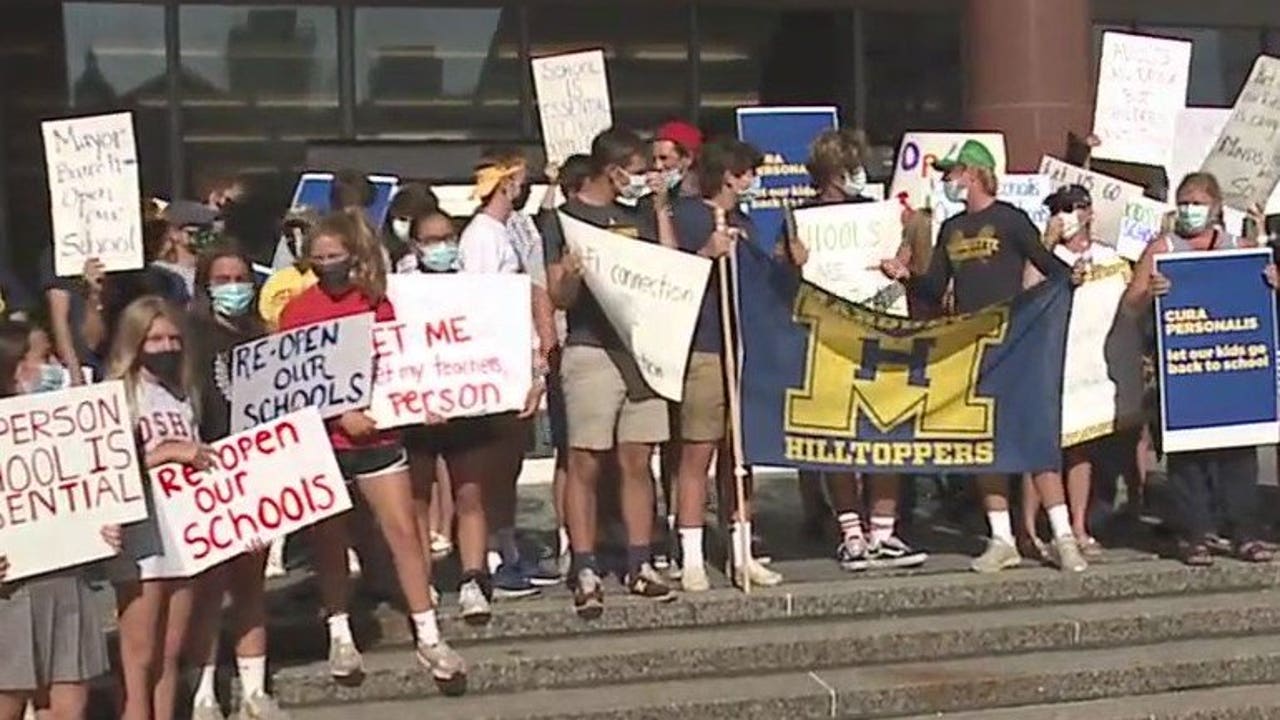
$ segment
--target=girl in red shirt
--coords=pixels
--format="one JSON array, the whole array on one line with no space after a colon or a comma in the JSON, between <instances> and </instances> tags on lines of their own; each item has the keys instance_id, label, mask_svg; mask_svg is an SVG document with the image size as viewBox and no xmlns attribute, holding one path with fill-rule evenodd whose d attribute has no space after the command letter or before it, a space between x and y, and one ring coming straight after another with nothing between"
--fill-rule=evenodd
<instances>
[{"instance_id":1,"label":"girl in red shirt","mask_svg":"<svg viewBox=\"0 0 1280 720\"><path fill-rule=\"evenodd\" d=\"M379 432L373 419L363 411L350 411L329 422L331 440L345 477L358 488L383 534L417 633L417 658L448 694L465 690L465 662L440 636L430 586L430 557L416 533L412 489L406 454L398 432ZM379 244L356 211L330 215L314 226L304 242L303 252L317 276L319 283L296 296L285 308L279 322L282 331L326 320L372 312L377 323L394 319L394 309L385 296L386 270ZM312 527L322 598L328 614L331 674L339 683L358 683L363 676L363 660L353 641L347 610L348 578L347 555L349 544L345 516L336 517Z\"/></svg>"}]
</instances>

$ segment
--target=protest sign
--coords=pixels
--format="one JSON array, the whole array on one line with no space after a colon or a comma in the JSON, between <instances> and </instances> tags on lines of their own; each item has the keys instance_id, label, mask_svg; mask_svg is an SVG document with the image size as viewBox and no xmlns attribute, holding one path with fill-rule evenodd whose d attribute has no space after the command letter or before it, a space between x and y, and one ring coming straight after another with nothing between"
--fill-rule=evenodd
<instances>
[{"instance_id":1,"label":"protest sign","mask_svg":"<svg viewBox=\"0 0 1280 720\"><path fill-rule=\"evenodd\" d=\"M1054 189L1071 184L1080 184L1090 191L1093 203L1093 220L1094 240L1115 248L1118 240L1121 220L1129 201L1143 197L1143 188L1107 175L1078 167L1047 155L1042 157L1039 173L1050 176Z\"/></svg>"},{"instance_id":2,"label":"protest sign","mask_svg":"<svg viewBox=\"0 0 1280 720\"><path fill-rule=\"evenodd\" d=\"M1119 226L1119 233L1116 249L1121 256L1137 263L1148 244L1162 233L1165 216L1173 210L1172 206L1144 197L1131 199L1127 204Z\"/></svg>"},{"instance_id":3,"label":"protest sign","mask_svg":"<svg viewBox=\"0 0 1280 720\"><path fill-rule=\"evenodd\" d=\"M1178 185L1186 175L1199 171L1215 144L1230 117L1231 112L1230 108L1202 107L1186 107L1177 112L1176 133L1170 160L1166 167L1171 196Z\"/></svg>"},{"instance_id":4,"label":"protest sign","mask_svg":"<svg viewBox=\"0 0 1280 720\"><path fill-rule=\"evenodd\" d=\"M1193 43L1186 41L1106 31L1103 36L1093 129L1101 144L1093 149L1092 156L1099 159L1162 166L1170 164L1174 148L1178 112L1185 106Z\"/></svg>"},{"instance_id":5,"label":"protest sign","mask_svg":"<svg viewBox=\"0 0 1280 720\"><path fill-rule=\"evenodd\" d=\"M1055 190L1052 181L1046 176L1038 174L1007 174L999 177L1000 184L997 198L1024 211L1043 234L1050 218L1050 212L1044 201Z\"/></svg>"},{"instance_id":6,"label":"protest sign","mask_svg":"<svg viewBox=\"0 0 1280 720\"><path fill-rule=\"evenodd\" d=\"M88 258L98 258L107 272L136 269L143 266L142 221L136 146L131 112L44 121L42 126L52 222L54 270L59 277L80 275Z\"/></svg>"},{"instance_id":7,"label":"protest sign","mask_svg":"<svg viewBox=\"0 0 1280 720\"><path fill-rule=\"evenodd\" d=\"M764 165L758 169L763 193L750 203L748 210L757 229L756 240L767 249L771 249L780 236L783 225L783 209L797 206L815 195L806 166L810 145L821 132L839 127L838 110L834 107L756 107L738 109L736 116L738 138L756 147L764 155Z\"/></svg>"},{"instance_id":8,"label":"protest sign","mask_svg":"<svg viewBox=\"0 0 1280 720\"><path fill-rule=\"evenodd\" d=\"M839 297L895 315L907 316L906 292L900 284L890 280L879 270L879 264L883 259L895 256L902 241L902 205L895 200L873 203L845 203L799 208L792 211L798 238L809 252L808 262L803 267L803 277Z\"/></svg>"},{"instance_id":9,"label":"protest sign","mask_svg":"<svg viewBox=\"0 0 1280 720\"><path fill-rule=\"evenodd\" d=\"M1239 95L1229 118L1203 165L1202 169L1215 175L1221 185L1226 205L1246 212L1254 204L1266 205L1280 179L1280 59L1262 55L1257 58L1250 75Z\"/></svg>"},{"instance_id":10,"label":"protest sign","mask_svg":"<svg viewBox=\"0 0 1280 720\"><path fill-rule=\"evenodd\" d=\"M351 509L352 504L321 417L315 407L308 407L211 444L214 465L206 471L173 463L159 466L148 472L156 510L156 523L163 546L157 577L189 578L246 552L255 544L263 545Z\"/></svg>"},{"instance_id":11,"label":"protest sign","mask_svg":"<svg viewBox=\"0 0 1280 720\"><path fill-rule=\"evenodd\" d=\"M589 153L593 137L613 125L611 101L604 54L602 50L589 51L531 59L531 65L547 163L561 164L569 156L578 153Z\"/></svg>"},{"instance_id":12,"label":"protest sign","mask_svg":"<svg viewBox=\"0 0 1280 720\"><path fill-rule=\"evenodd\" d=\"M334 180L333 172L306 172L301 175L295 188L290 207L295 210L307 208L321 215L331 211L330 194ZM374 190L373 198L366 210L367 216L373 227L380 228L385 223L392 199L398 190L399 178L391 175L375 175L365 177Z\"/></svg>"},{"instance_id":13,"label":"protest sign","mask_svg":"<svg viewBox=\"0 0 1280 720\"><path fill-rule=\"evenodd\" d=\"M1187 252L1156 256L1156 270L1170 281L1169 293L1156 299L1156 327L1164 453L1218 448L1274 444L1280 432L1277 398L1275 291L1264 281L1263 270L1271 261L1270 249L1244 249L1207 252Z\"/></svg>"},{"instance_id":14,"label":"protest sign","mask_svg":"<svg viewBox=\"0 0 1280 720\"><path fill-rule=\"evenodd\" d=\"M865 187L862 194L866 198L877 201L881 201L886 199L886 187L884 183L868 183Z\"/></svg>"},{"instance_id":15,"label":"protest sign","mask_svg":"<svg viewBox=\"0 0 1280 720\"><path fill-rule=\"evenodd\" d=\"M908 132L904 134L896 160L889 196L894 199L904 194L908 203L914 208L922 208L936 186L941 186L943 175L933 168L934 161L945 157L968 140L974 140L983 144L996 160L996 176L1005 174L1007 153L1004 137L1001 133Z\"/></svg>"},{"instance_id":16,"label":"protest sign","mask_svg":"<svg viewBox=\"0 0 1280 720\"><path fill-rule=\"evenodd\" d=\"M0 402L0 554L8 557L7 582L108 557L115 553L100 537L101 527L110 524L122 525L145 519L147 514L131 417L122 382L112 381L63 391L11 397Z\"/></svg>"},{"instance_id":17,"label":"protest sign","mask_svg":"<svg viewBox=\"0 0 1280 720\"><path fill-rule=\"evenodd\" d=\"M306 406L315 406L325 419L368 406L372 384L372 358L371 345L373 313L366 313L295 328L236 346L231 352L227 371L231 392L231 428L239 431L270 421Z\"/></svg>"},{"instance_id":18,"label":"protest sign","mask_svg":"<svg viewBox=\"0 0 1280 720\"><path fill-rule=\"evenodd\" d=\"M703 257L624 237L559 213L567 247L582 258L584 282L635 360L643 379L656 394L676 402L682 399L687 361L704 293L718 290L707 290L712 261Z\"/></svg>"},{"instance_id":19,"label":"protest sign","mask_svg":"<svg viewBox=\"0 0 1280 720\"><path fill-rule=\"evenodd\" d=\"M1138 423L1142 412L1142 337L1135 317L1122 310L1121 300L1132 274L1129 263L1116 252L1104 246L1093 246L1083 255L1088 261L1088 269L1083 282L1073 293L1064 364L1062 414L1062 447L1069 447L1102 437ZM1059 245L1054 253L1069 266L1075 265L1080 256Z\"/></svg>"},{"instance_id":20,"label":"protest sign","mask_svg":"<svg viewBox=\"0 0 1280 720\"><path fill-rule=\"evenodd\" d=\"M531 286L527 274L460 274L392 275L387 295L396 309L396 320L374 326L375 375L370 414L381 428L423 424L433 416L444 418L485 415L523 409L532 383L532 335Z\"/></svg>"}]
</instances>

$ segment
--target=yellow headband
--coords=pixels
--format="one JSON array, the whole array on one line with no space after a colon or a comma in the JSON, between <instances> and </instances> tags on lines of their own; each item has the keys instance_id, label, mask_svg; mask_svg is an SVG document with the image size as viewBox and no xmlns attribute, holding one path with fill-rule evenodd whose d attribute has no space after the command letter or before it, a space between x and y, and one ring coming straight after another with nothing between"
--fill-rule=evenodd
<instances>
[{"instance_id":1,"label":"yellow headband","mask_svg":"<svg viewBox=\"0 0 1280 720\"><path fill-rule=\"evenodd\" d=\"M475 171L475 186L471 195L472 199L481 200L491 195L502 181L513 176L525 168L525 164L521 161L510 165L496 165L481 167Z\"/></svg>"}]
</instances>

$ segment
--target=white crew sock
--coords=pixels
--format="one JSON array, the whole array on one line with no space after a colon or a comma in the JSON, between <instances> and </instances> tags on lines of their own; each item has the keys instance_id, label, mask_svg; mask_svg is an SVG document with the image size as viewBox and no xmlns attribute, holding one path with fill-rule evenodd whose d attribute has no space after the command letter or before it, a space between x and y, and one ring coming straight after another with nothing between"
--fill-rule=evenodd
<instances>
[{"instance_id":1,"label":"white crew sock","mask_svg":"<svg viewBox=\"0 0 1280 720\"><path fill-rule=\"evenodd\" d=\"M744 538L746 543L750 543L750 535L749 524L744 522L736 522L732 524L731 537L731 555L734 567L737 568L743 567L745 563Z\"/></svg>"},{"instance_id":2,"label":"white crew sock","mask_svg":"<svg viewBox=\"0 0 1280 720\"><path fill-rule=\"evenodd\" d=\"M1047 514L1050 522L1051 530L1055 539L1065 537L1069 537L1073 535L1068 508L1066 504L1058 504L1047 509Z\"/></svg>"},{"instance_id":3,"label":"white crew sock","mask_svg":"<svg viewBox=\"0 0 1280 720\"><path fill-rule=\"evenodd\" d=\"M349 622L349 615L346 613L335 613L327 618L327 623L331 642L337 642L355 644Z\"/></svg>"},{"instance_id":4,"label":"white crew sock","mask_svg":"<svg viewBox=\"0 0 1280 720\"><path fill-rule=\"evenodd\" d=\"M1016 544L1013 534L1010 514L1007 510L987 511L988 520L991 530L991 538L1000 540L1010 545Z\"/></svg>"},{"instance_id":5,"label":"white crew sock","mask_svg":"<svg viewBox=\"0 0 1280 720\"><path fill-rule=\"evenodd\" d=\"M418 643L432 646L440 643L440 636L436 618L436 613L434 609L411 614L411 618L415 628Z\"/></svg>"},{"instance_id":6,"label":"white crew sock","mask_svg":"<svg viewBox=\"0 0 1280 720\"><path fill-rule=\"evenodd\" d=\"M836 515L843 538L846 542L863 540L864 535L860 517L857 512L843 512Z\"/></svg>"},{"instance_id":7,"label":"white crew sock","mask_svg":"<svg viewBox=\"0 0 1280 720\"><path fill-rule=\"evenodd\" d=\"M198 683L193 698L193 707L207 707L216 706L218 702L216 695L216 664L208 664L200 667Z\"/></svg>"},{"instance_id":8,"label":"white crew sock","mask_svg":"<svg viewBox=\"0 0 1280 720\"><path fill-rule=\"evenodd\" d=\"M560 554L566 554L571 553L571 543L568 530L566 526L562 526L558 528L558 549Z\"/></svg>"},{"instance_id":9,"label":"white crew sock","mask_svg":"<svg viewBox=\"0 0 1280 720\"><path fill-rule=\"evenodd\" d=\"M896 521L896 516L872 516L870 523L870 540L872 545L876 546L880 545L893 537Z\"/></svg>"},{"instance_id":10,"label":"white crew sock","mask_svg":"<svg viewBox=\"0 0 1280 720\"><path fill-rule=\"evenodd\" d=\"M703 550L703 543L704 529L700 527L687 528L682 526L678 531L682 553L682 567L686 569L692 567L700 568L705 567L705 562Z\"/></svg>"},{"instance_id":11,"label":"white crew sock","mask_svg":"<svg viewBox=\"0 0 1280 720\"><path fill-rule=\"evenodd\" d=\"M238 674L242 688L242 696L246 698L262 697L265 692L266 656L257 656L255 657L237 657L236 661Z\"/></svg>"}]
</instances>

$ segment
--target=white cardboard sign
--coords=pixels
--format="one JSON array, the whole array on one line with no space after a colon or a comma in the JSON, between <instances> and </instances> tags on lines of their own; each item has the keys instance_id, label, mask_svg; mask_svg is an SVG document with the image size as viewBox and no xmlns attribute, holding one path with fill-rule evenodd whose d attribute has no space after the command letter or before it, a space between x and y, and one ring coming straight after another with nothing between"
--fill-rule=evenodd
<instances>
[{"instance_id":1,"label":"white cardboard sign","mask_svg":"<svg viewBox=\"0 0 1280 720\"><path fill-rule=\"evenodd\" d=\"M1119 237L1116 248L1121 257L1134 262L1138 261L1150 242L1159 236L1163 228L1164 218L1174 207L1142 196L1128 202L1120 224Z\"/></svg>"},{"instance_id":2,"label":"white cardboard sign","mask_svg":"<svg viewBox=\"0 0 1280 720\"><path fill-rule=\"evenodd\" d=\"M1226 205L1246 212L1253 204L1266 205L1280 180L1280 59L1263 55L1258 57L1226 124L1201 168L1215 175L1221 185Z\"/></svg>"},{"instance_id":3,"label":"white cardboard sign","mask_svg":"<svg viewBox=\"0 0 1280 720\"><path fill-rule=\"evenodd\" d=\"M1056 189L1050 177L1039 174L1007 174L1000 177L998 199L1013 205L1024 211L1043 235L1051 214L1043 201Z\"/></svg>"},{"instance_id":4,"label":"white cardboard sign","mask_svg":"<svg viewBox=\"0 0 1280 720\"><path fill-rule=\"evenodd\" d=\"M1103 38L1093 130L1102 143L1091 152L1095 158L1166 167L1170 163L1174 150L1178 113L1185 105L1190 69L1192 42L1113 32L1106 32Z\"/></svg>"},{"instance_id":5,"label":"white cardboard sign","mask_svg":"<svg viewBox=\"0 0 1280 720\"><path fill-rule=\"evenodd\" d=\"M45 121L42 126L52 222L54 271L60 277L81 275L87 259L98 258L108 272L143 268L143 241L137 153L131 112L120 113Z\"/></svg>"},{"instance_id":6,"label":"white cardboard sign","mask_svg":"<svg viewBox=\"0 0 1280 720\"><path fill-rule=\"evenodd\" d=\"M792 211L798 238L810 253L803 270L803 278L849 301L869 305L883 312L905 317L907 313L906 295L900 284L886 278L878 266L882 259L895 256L902 242L902 206L897 200L872 203L846 203L799 208Z\"/></svg>"},{"instance_id":7,"label":"white cardboard sign","mask_svg":"<svg viewBox=\"0 0 1280 720\"><path fill-rule=\"evenodd\" d=\"M589 152L592 140L597 134L613 125L611 102L604 54L602 50L589 51L532 59L531 65L544 145L548 162L559 164L572 154Z\"/></svg>"},{"instance_id":8,"label":"white cardboard sign","mask_svg":"<svg viewBox=\"0 0 1280 720\"><path fill-rule=\"evenodd\" d=\"M1143 197L1143 187L1100 173L1075 166L1050 156L1043 156L1039 172L1050 177L1054 188L1077 183L1088 189L1092 197L1094 218L1093 227L1095 240L1112 247L1116 246L1120 232L1120 224L1129 201Z\"/></svg>"},{"instance_id":9,"label":"white cardboard sign","mask_svg":"<svg viewBox=\"0 0 1280 720\"><path fill-rule=\"evenodd\" d=\"M992 154L996 162L996 176L1005 174L1007 156L1004 136L1000 133L910 132L904 134L897 156L891 185L889 191L889 199L895 199L905 193L912 208L920 208L924 206L934 187L941 185L943 175L932 168L934 161L944 158L968 140L975 140L983 144Z\"/></svg>"}]
</instances>

